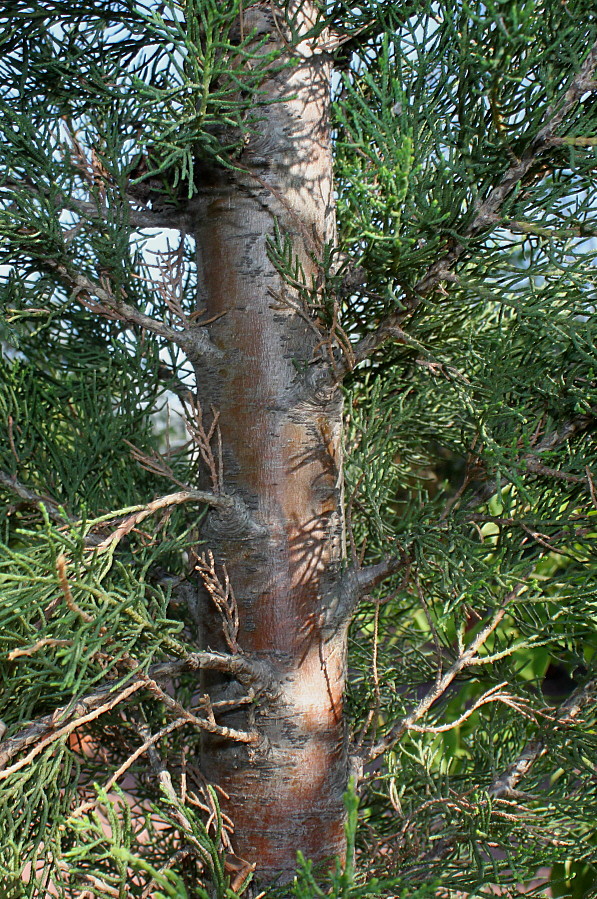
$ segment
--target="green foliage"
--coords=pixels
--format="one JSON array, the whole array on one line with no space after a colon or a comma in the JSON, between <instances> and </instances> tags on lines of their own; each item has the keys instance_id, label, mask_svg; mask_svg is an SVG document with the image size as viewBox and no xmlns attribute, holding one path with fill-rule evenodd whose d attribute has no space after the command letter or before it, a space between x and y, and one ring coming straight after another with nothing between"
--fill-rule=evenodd
<instances>
[{"instance_id":1,"label":"green foliage","mask_svg":"<svg viewBox=\"0 0 597 899\"><path fill-rule=\"evenodd\" d=\"M497 886L509 896L547 870L553 896L588 897L595 891L595 718L597 470L594 429L597 400L595 292L595 86L592 80L554 125L555 140L535 143L560 108L597 35L594 5L587 0L326 3L312 36L333 25L340 43L333 109L339 237L318 259L318 277L308 283L292 241L279 227L269 245L270 258L324 337L341 322L344 337L357 345L395 315L393 335L346 377L346 491L352 549L366 564L397 556L403 564L359 610L351 630L349 712L354 737L364 753L400 727L500 611L504 613L474 659L365 772L359 795L347 794L347 856L330 872L319 872L301 856L291 894L298 898L481 895ZM138 218L139 208L175 213L195 196L212 166L234 170L259 115L264 76L287 64L262 36L237 29L242 2L14 2L0 13L0 265L0 465L2 494L0 560L0 714L8 736L108 685L114 695L156 664L183 657L195 648L192 606L177 590L197 534L197 506L177 506L95 553L94 548L150 499L200 481L200 463L169 415L194 373L162 329L196 313L198 282L193 242L184 236L158 273L149 231ZM195 794L206 810L181 801L184 769L200 741L192 727L165 733L158 745L175 769L173 794L139 760L131 763L126 791L105 790L111 775L139 749L146 725L155 734L171 721L158 697L140 691L135 720L110 709L79 736L65 733L2 783L0 890L25 896L101 894L104 887L139 897L153 880L155 896L231 899L249 889L249 872L235 892L225 866L225 825L214 792ZM496 796L493 787L525 752L536 754L512 793ZM102 318L77 276L101 286L114 303ZM171 694L191 707L196 680L181 673ZM574 715L557 717L585 685L588 699ZM88 797L101 798L94 811L74 811ZM350 356L336 331L336 362ZM65 557L69 601L56 563ZM491 216L478 222L479 210L492 201ZM531 161L522 177L511 176L525 158ZM138 324L142 314L158 325L153 331ZM514 178L498 204L495 191Z\"/></svg>"}]
</instances>

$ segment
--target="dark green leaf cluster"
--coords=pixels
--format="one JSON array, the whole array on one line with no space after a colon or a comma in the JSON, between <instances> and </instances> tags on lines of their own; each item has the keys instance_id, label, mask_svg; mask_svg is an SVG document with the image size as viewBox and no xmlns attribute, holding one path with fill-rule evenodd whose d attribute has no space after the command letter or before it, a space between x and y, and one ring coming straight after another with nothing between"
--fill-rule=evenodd
<instances>
[{"instance_id":1,"label":"dark green leaf cluster","mask_svg":"<svg viewBox=\"0 0 597 899\"><path fill-rule=\"evenodd\" d=\"M107 122L117 135L99 134L109 145L95 148L110 171L115 164L136 182L157 178L161 189L173 203L179 191L188 197L192 196L207 164L233 165L235 152L242 147L252 122L265 73L271 76L279 51L267 47L267 40L251 32L244 34L237 28L242 0L224 4L209 0L192 2L138 3L124 1L111 4L21 3L0 19L1 76L4 87L4 109L10 141L20 157L19 134L25 128L47 127L49 116L79 130L85 120ZM118 151L111 142L116 139L123 145Z\"/></svg>"}]
</instances>

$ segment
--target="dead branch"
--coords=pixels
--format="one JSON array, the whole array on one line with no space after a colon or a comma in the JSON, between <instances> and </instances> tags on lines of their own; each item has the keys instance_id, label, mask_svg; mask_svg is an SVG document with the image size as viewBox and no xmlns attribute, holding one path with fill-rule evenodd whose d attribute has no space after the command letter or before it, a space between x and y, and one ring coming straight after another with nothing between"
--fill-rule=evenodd
<instances>
[{"instance_id":1,"label":"dead branch","mask_svg":"<svg viewBox=\"0 0 597 899\"><path fill-rule=\"evenodd\" d=\"M121 297L115 296L108 281L104 279L100 285L84 275L75 272L62 263L51 260L44 260L44 264L57 274L72 296L86 308L108 319L121 321L141 328L155 334L180 347L191 361L204 357L219 358L223 354L211 341L205 327L190 327L184 330L175 330L164 323L152 318L124 301Z\"/></svg>"},{"instance_id":2,"label":"dead branch","mask_svg":"<svg viewBox=\"0 0 597 899\"><path fill-rule=\"evenodd\" d=\"M103 788L107 794L123 775L132 765L136 760L169 733L189 723L185 718L179 718L160 729L157 733L147 737L142 744L126 760L110 778Z\"/></svg>"},{"instance_id":3,"label":"dead branch","mask_svg":"<svg viewBox=\"0 0 597 899\"><path fill-rule=\"evenodd\" d=\"M66 569L67 561L65 555L61 553L56 560L56 568L60 585L68 608L76 614L86 623L92 623L95 619L79 607L75 602L73 598L67 576Z\"/></svg>"},{"instance_id":4,"label":"dead branch","mask_svg":"<svg viewBox=\"0 0 597 899\"><path fill-rule=\"evenodd\" d=\"M181 835L186 843L190 846L194 855L198 855L204 862L209 862L205 848L195 839L192 825L182 807L182 803L177 795L173 785L171 775L155 746L155 742L149 728L145 722L135 721L135 729L145 741L151 766L164 793L171 803L171 813L181 827Z\"/></svg>"},{"instance_id":5,"label":"dead branch","mask_svg":"<svg viewBox=\"0 0 597 899\"><path fill-rule=\"evenodd\" d=\"M520 822L520 815L513 815L499 806L504 805L529 798L525 793L517 789L518 784L531 770L536 761L548 753L547 738L547 726L542 734L527 743L522 752L506 771L495 780L487 791L491 800L495 803L491 811L494 815L513 822ZM580 713L582 709L597 698L597 679L593 679L583 686L574 691L560 707L555 716L542 715L543 719L547 718L551 732L572 722ZM422 869L426 871L426 865L433 861L442 861L456 845L456 837L445 837L437 841L429 852L424 853L420 858L418 864L408 872L414 874ZM451 804L444 800L432 799L426 805L434 804L439 801L446 805ZM475 803L477 807L485 801L476 796ZM436 829L440 828L442 819L438 818L436 822ZM459 803L467 804L463 797L458 797ZM530 828L527 821L525 827Z\"/></svg>"},{"instance_id":6,"label":"dead branch","mask_svg":"<svg viewBox=\"0 0 597 899\"><path fill-rule=\"evenodd\" d=\"M186 217L184 212L172 207L168 209L150 208L131 194L125 198L128 203L127 216L128 223L135 229L163 227L176 228L184 228L186 224ZM62 210L69 210L90 224L97 226L98 223L107 224L105 211L100 204L87 200L83 200L61 193L57 193L54 189L52 196L57 214ZM5 182L4 188L13 192L22 192L24 186L33 195L48 199L50 192L26 177L22 177L18 182L10 179Z\"/></svg>"},{"instance_id":7,"label":"dead branch","mask_svg":"<svg viewBox=\"0 0 597 899\"><path fill-rule=\"evenodd\" d=\"M155 697L161 701L168 711L200 728L218 736L238 742L250 744L256 744L262 739L257 731L242 731L215 724L213 717L213 711L205 718L200 718L190 712L163 690L156 681L146 675L138 675L143 684Z\"/></svg>"},{"instance_id":8,"label":"dead branch","mask_svg":"<svg viewBox=\"0 0 597 899\"><path fill-rule=\"evenodd\" d=\"M59 739L67 736L77 728L94 720L111 710L145 685L142 680L137 679L115 694L112 694L113 686L107 686L77 701L74 705L59 708L53 713L35 721L21 732L0 745L0 780L5 778L26 766L49 745ZM7 769L6 762L16 754L32 744L35 744L29 753ZM68 716L71 719L59 727L59 722Z\"/></svg>"},{"instance_id":9,"label":"dead branch","mask_svg":"<svg viewBox=\"0 0 597 899\"><path fill-rule=\"evenodd\" d=\"M223 493L223 486L222 440L219 425L219 413L211 406L212 420L208 430L206 430L203 419L203 409L198 399L192 398L188 401L194 417L186 420L186 427L194 443L197 447L210 476L214 493ZM216 439L218 458L215 458L212 446L214 435Z\"/></svg>"},{"instance_id":10,"label":"dead branch","mask_svg":"<svg viewBox=\"0 0 597 899\"><path fill-rule=\"evenodd\" d=\"M198 669L215 670L230 674L244 684L253 686L257 691L270 690L273 678L266 664L258 662L253 662L243 656L232 656L221 653L204 651L188 654L183 658L155 665L149 669L149 675L137 673L133 680L118 692L114 694L114 683L109 683L71 703L58 708L52 713L36 719L16 734L0 744L0 780L26 765L48 745L111 710L141 688L147 688L180 718L202 728L234 740L237 732L228 728L221 728L188 712L160 688L155 679L173 677L185 671ZM5 767L10 759L30 746L34 746L29 754L9 768ZM259 736L254 733L240 732L240 742L256 742ZM128 658L129 667L137 672L138 664L134 659Z\"/></svg>"},{"instance_id":11,"label":"dead branch","mask_svg":"<svg viewBox=\"0 0 597 899\"><path fill-rule=\"evenodd\" d=\"M185 330L191 327L191 319L185 312L182 306L184 274L184 244L185 236L183 232L180 237L179 246L172 250L168 240L166 250L156 254L157 260L155 264L147 267L157 269L160 277L158 281L151 280L150 283L157 291L175 319L179 321Z\"/></svg>"},{"instance_id":12,"label":"dead branch","mask_svg":"<svg viewBox=\"0 0 597 899\"><path fill-rule=\"evenodd\" d=\"M527 717L532 717L529 712L527 706L511 694L506 692L499 692L508 684L504 682L489 689L467 710L457 719L447 724L438 726L428 725L423 726L415 724L410 724L407 729L420 733L431 733L436 734L449 731L459 726L481 707L489 703L496 702L501 702L508 705Z\"/></svg>"},{"instance_id":13,"label":"dead branch","mask_svg":"<svg viewBox=\"0 0 597 899\"><path fill-rule=\"evenodd\" d=\"M229 497L204 491L190 490L186 490L160 497L143 506L132 507L131 513L122 519L116 530L95 547L95 551L100 552L117 543L148 517L165 508L190 502L199 502L228 511L234 506L234 501Z\"/></svg>"},{"instance_id":14,"label":"dead branch","mask_svg":"<svg viewBox=\"0 0 597 899\"><path fill-rule=\"evenodd\" d=\"M35 506L44 505L51 520L58 524L64 524L68 519L65 513L60 510L59 505L55 500L45 495L39 494L26 486L16 478L3 471L0 471L0 485L1 485L16 495L27 504Z\"/></svg>"},{"instance_id":15,"label":"dead branch","mask_svg":"<svg viewBox=\"0 0 597 899\"><path fill-rule=\"evenodd\" d=\"M37 641L31 646L13 650L9 653L7 657L10 662L20 657L31 656L41 649L47 646L73 646L73 640L67 639L58 639L46 637Z\"/></svg>"},{"instance_id":16,"label":"dead branch","mask_svg":"<svg viewBox=\"0 0 597 899\"><path fill-rule=\"evenodd\" d=\"M374 701L373 707L369 711L365 723L362 728L358 739L355 745L354 754L357 756L372 724L377 720L381 706L381 695L378 666L379 632L379 615L380 607L378 603L375 608L374 621L373 646L373 651L371 667L371 674L373 683ZM375 723L374 728L373 732L375 732Z\"/></svg>"}]
</instances>

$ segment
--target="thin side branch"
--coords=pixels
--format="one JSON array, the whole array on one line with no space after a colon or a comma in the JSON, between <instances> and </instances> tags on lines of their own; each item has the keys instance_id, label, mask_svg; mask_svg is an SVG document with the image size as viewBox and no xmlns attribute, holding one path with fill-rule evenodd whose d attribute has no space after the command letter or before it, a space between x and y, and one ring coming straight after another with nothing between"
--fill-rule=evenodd
<instances>
[{"instance_id":1,"label":"thin side branch","mask_svg":"<svg viewBox=\"0 0 597 899\"><path fill-rule=\"evenodd\" d=\"M260 734L255 731L243 731L219 725L213 719L213 713L208 706L208 718L201 718L184 708L181 704L162 689L156 681L146 675L139 675L146 689L159 699L168 710L179 718L183 718L197 727L224 738L243 743L256 744L262 739Z\"/></svg>"},{"instance_id":2,"label":"thin side branch","mask_svg":"<svg viewBox=\"0 0 597 899\"><path fill-rule=\"evenodd\" d=\"M131 192L126 198L128 203L127 216L128 222L134 229L153 228L165 227L184 230L187 226L187 218L184 213L174 207L151 209ZM94 224L105 222L105 214L100 204L96 202L81 200L63 193L54 194L54 202L56 210L69 210L88 222ZM4 186L7 190L20 193L24 187L34 195L44 198L48 197L48 191L42 189L30 179L24 178L17 182L9 179Z\"/></svg>"},{"instance_id":3,"label":"thin side branch","mask_svg":"<svg viewBox=\"0 0 597 899\"><path fill-rule=\"evenodd\" d=\"M243 529L254 533L261 532L258 527L252 520L246 507L240 497L206 491L185 489L180 491L157 498L146 504L129 507L124 516L118 513L105 515L95 521L93 528L105 527L111 523L116 525L116 530L102 541L97 535L88 534L84 542L97 551L103 551L118 542L146 518L165 508L190 502L203 503L217 510L230 524L234 523L239 534ZM37 493L14 477L0 470L0 484L31 506L43 505L52 521L61 526L68 524L75 526L80 522L61 511L55 500ZM137 461L145 462L145 467L167 477L169 473L162 468L158 468L159 460L145 456L133 448L133 454Z\"/></svg>"},{"instance_id":4,"label":"thin side branch","mask_svg":"<svg viewBox=\"0 0 597 899\"><path fill-rule=\"evenodd\" d=\"M165 508L190 502L200 502L229 512L234 506L233 498L223 495L217 495L206 491L186 490L160 497L143 506L133 507L130 514L125 517L118 526L116 530L95 547L96 551L100 552L117 543L148 517Z\"/></svg>"},{"instance_id":5,"label":"thin side branch","mask_svg":"<svg viewBox=\"0 0 597 899\"><path fill-rule=\"evenodd\" d=\"M431 733L436 734L446 732L460 726L466 720L483 705L494 702L501 702L510 706L528 717L529 713L526 707L524 707L518 699L509 693L499 692L508 684L504 682L489 689L468 709L457 719L444 725L421 725L413 724L409 725L409 730L421 733Z\"/></svg>"},{"instance_id":6,"label":"thin side branch","mask_svg":"<svg viewBox=\"0 0 597 899\"><path fill-rule=\"evenodd\" d=\"M251 661L243 656L232 656L222 653L204 651L186 655L183 659L158 664L151 667L148 675L139 672L122 690L115 693L113 684L106 684L91 693L32 722L17 734L0 744L0 780L30 763L42 750L55 741L70 734L74 730L108 712L142 688L147 689L180 718L201 728L231 739L238 739L242 742L256 742L259 736L254 733L237 732L229 728L222 728L189 712L164 692L156 680L163 678L170 678L187 670L207 669L225 672L238 679L241 684L253 686L258 690L267 690L273 678L266 664ZM32 745L31 751L11 767L5 768L10 759Z\"/></svg>"},{"instance_id":7,"label":"thin side branch","mask_svg":"<svg viewBox=\"0 0 597 899\"><path fill-rule=\"evenodd\" d=\"M595 425L597 416L597 408L592 408L590 414L582 415L563 423L560 428L545 436L533 447L533 451L522 455L518 463L520 469L540 474L568 479L567 474L543 465L538 457L542 454L553 451L573 437L586 431ZM465 508L471 509L490 499L495 493L497 486L497 478L491 478L486 480L466 503ZM509 481L507 472L501 471L500 475L502 482ZM479 468L475 468L475 480L481 479L482 475ZM592 484L589 477L586 482L588 492L590 492Z\"/></svg>"},{"instance_id":8,"label":"thin side branch","mask_svg":"<svg viewBox=\"0 0 597 899\"><path fill-rule=\"evenodd\" d=\"M193 327L183 330L176 330L164 323L152 318L114 295L107 283L97 284L85 275L72 271L65 264L46 259L45 265L55 272L74 298L91 311L95 312L105 318L122 321L128 324L136 326L155 334L180 347L192 361L204 357L220 358L223 353L210 341L207 329L200 327Z\"/></svg>"},{"instance_id":9,"label":"thin side branch","mask_svg":"<svg viewBox=\"0 0 597 899\"><path fill-rule=\"evenodd\" d=\"M216 571L213 553L209 551L197 558L196 570L199 572L205 588L213 601L221 617L225 640L232 653L240 653L240 648L237 641L239 622L238 606L226 567L222 565L223 581L219 576Z\"/></svg>"},{"instance_id":10,"label":"thin side branch","mask_svg":"<svg viewBox=\"0 0 597 899\"><path fill-rule=\"evenodd\" d=\"M60 511L58 503L54 500L47 496L39 494L26 486L16 478L3 471L0 471L0 484L18 497L26 503L33 506L44 505L51 520L58 524L64 524L67 519L66 513Z\"/></svg>"},{"instance_id":11,"label":"thin side branch","mask_svg":"<svg viewBox=\"0 0 597 899\"><path fill-rule=\"evenodd\" d=\"M5 778L26 766L49 745L59 739L67 736L77 728L94 720L113 709L145 685L142 680L136 679L116 694L112 694L112 687L105 687L81 699L72 707L63 707L31 724L24 731L0 745L0 780ZM10 767L5 767L8 760L28 746L34 744L30 752ZM66 714L71 719L59 727L59 722Z\"/></svg>"},{"instance_id":12,"label":"thin side branch","mask_svg":"<svg viewBox=\"0 0 597 899\"><path fill-rule=\"evenodd\" d=\"M351 620L360 600L365 594L401 568L407 561L402 557L391 557L370 566L361 567L357 565L352 566L345 571L335 589L327 609L323 626L323 631L327 639L334 635L341 627L347 625Z\"/></svg>"},{"instance_id":13,"label":"thin side branch","mask_svg":"<svg viewBox=\"0 0 597 899\"><path fill-rule=\"evenodd\" d=\"M179 718L160 729L157 733L147 737L143 743L126 760L110 778L103 788L107 794L128 769L133 765L136 760L165 736L175 730L189 723L185 718Z\"/></svg>"}]
</instances>

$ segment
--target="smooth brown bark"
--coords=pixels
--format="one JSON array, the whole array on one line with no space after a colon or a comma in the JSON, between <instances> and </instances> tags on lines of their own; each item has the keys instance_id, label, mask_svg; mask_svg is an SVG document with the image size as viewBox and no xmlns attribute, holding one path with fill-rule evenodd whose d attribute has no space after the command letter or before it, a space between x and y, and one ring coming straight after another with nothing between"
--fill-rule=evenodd
<instances>
[{"instance_id":1,"label":"smooth brown bark","mask_svg":"<svg viewBox=\"0 0 597 899\"><path fill-rule=\"evenodd\" d=\"M317 258L334 235L332 172L328 115L330 66L324 55L306 41L293 49L296 64L275 76L263 87L274 104L262 106L260 126L247 145L240 162L245 172L210 171L206 173L195 227L201 287L209 318L219 316L209 327L211 340L224 356L217 362L208 360L197 367L198 397L204 410L212 406L220 412L225 492L242 497L256 526L250 534L213 511L202 535L220 563L225 563L238 601L240 624L238 642L243 652L273 665L277 682L275 695L262 696L251 714L264 742L253 749L208 737L205 741L202 762L206 776L223 787L230 798L225 808L235 822L234 851L256 865L260 881L288 880L295 871L297 849L317 862L335 857L343 848L343 795L347 780L347 750L342 708L345 673L345 632L322 635L323 616L343 554L341 426L342 412L339 391L317 389L326 379L327 356L320 346L321 335L268 257L267 239L274 235L276 222L283 233L290 234L308 282L319 274ZM278 40L282 22L274 22L269 9L253 8L244 24L246 34L254 27ZM206 618L204 645L217 646L221 638L220 622L212 607ZM236 711L221 721L231 726L247 726L247 713ZM309 3L299 4L303 28L308 28ZM234 687L211 685L220 691Z\"/></svg>"}]
</instances>

